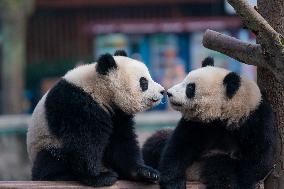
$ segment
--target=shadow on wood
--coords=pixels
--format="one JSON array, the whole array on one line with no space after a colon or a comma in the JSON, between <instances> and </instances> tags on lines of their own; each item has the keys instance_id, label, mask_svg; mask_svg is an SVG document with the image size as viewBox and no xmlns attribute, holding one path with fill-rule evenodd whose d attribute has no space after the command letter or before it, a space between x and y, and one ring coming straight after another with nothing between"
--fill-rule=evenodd
<instances>
[{"instance_id":1,"label":"shadow on wood","mask_svg":"<svg viewBox=\"0 0 284 189\"><path fill-rule=\"evenodd\" d=\"M92 187L83 186L75 182L60 182L40 181L0 181L0 188L4 188L11 189L15 188L16 189L39 189L37 188L44 189L51 189L49 188L56 189L72 189L81 188L85 189L94 188ZM159 189L159 185L140 183L136 182L124 181L117 181L113 186L109 187L101 187L96 189ZM204 185L201 184L196 182L188 182L187 185L186 189L204 189ZM259 186L255 189L264 189L263 185L257 185Z\"/></svg>"}]
</instances>

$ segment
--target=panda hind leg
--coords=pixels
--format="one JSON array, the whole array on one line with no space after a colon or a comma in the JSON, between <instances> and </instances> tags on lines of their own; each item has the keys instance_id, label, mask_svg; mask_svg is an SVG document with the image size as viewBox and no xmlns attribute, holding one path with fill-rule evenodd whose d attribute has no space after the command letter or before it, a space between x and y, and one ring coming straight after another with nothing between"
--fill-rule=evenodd
<instances>
[{"instance_id":1,"label":"panda hind leg","mask_svg":"<svg viewBox=\"0 0 284 189\"><path fill-rule=\"evenodd\" d=\"M89 177L85 175L80 176L72 174L72 171L65 158L64 158L61 149L52 148L47 150L42 150L38 153L32 169L32 180L37 181L78 181L86 185L98 187L103 186L109 186L113 184L117 181L118 175L114 172L110 170L107 172L101 172L98 176L94 177Z\"/></svg>"},{"instance_id":2,"label":"panda hind leg","mask_svg":"<svg viewBox=\"0 0 284 189\"><path fill-rule=\"evenodd\" d=\"M75 177L68 168L67 162L62 158L61 157L61 149L52 148L47 150L42 150L38 153L33 165L32 172L32 180L37 181L70 181L75 180ZM57 157L59 158L54 158Z\"/></svg>"},{"instance_id":3,"label":"panda hind leg","mask_svg":"<svg viewBox=\"0 0 284 189\"><path fill-rule=\"evenodd\" d=\"M201 182L205 184L207 189L245 189L240 187L237 176L236 172L237 160L231 158L230 156L226 155L217 155L213 156L204 158L202 165L201 172Z\"/></svg>"}]
</instances>

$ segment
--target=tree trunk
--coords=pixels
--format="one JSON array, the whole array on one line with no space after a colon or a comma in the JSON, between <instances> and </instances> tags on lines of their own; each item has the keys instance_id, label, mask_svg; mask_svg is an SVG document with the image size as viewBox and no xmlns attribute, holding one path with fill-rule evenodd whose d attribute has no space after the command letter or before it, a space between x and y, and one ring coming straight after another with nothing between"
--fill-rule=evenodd
<instances>
[{"instance_id":1,"label":"tree trunk","mask_svg":"<svg viewBox=\"0 0 284 189\"><path fill-rule=\"evenodd\" d=\"M258 79L258 83L260 87L264 89L272 105L275 116L275 127L278 128L277 140L277 151L275 159L276 165L276 169L267 180L265 184L266 189L284 189L284 128L284 85L277 81L274 75L268 70L259 66L257 70ZM275 30L284 36L284 0L258 0L258 10L260 14L264 17Z\"/></svg>"},{"instance_id":2,"label":"tree trunk","mask_svg":"<svg viewBox=\"0 0 284 189\"><path fill-rule=\"evenodd\" d=\"M3 57L2 66L2 113L6 114L10 113L23 113L24 80L24 75L26 59L25 55L26 53L26 23L29 16L33 9L33 0L17 1L19 0L0 0L0 6L2 27L3 41L3 50L2 57Z\"/></svg>"},{"instance_id":3,"label":"tree trunk","mask_svg":"<svg viewBox=\"0 0 284 189\"><path fill-rule=\"evenodd\" d=\"M24 77L25 53L25 39L26 35L25 28L25 20L22 18L15 18L11 19L2 19L3 35L3 53L2 76L2 113L6 114L11 113L22 113L23 109L22 103L23 105Z\"/></svg>"}]
</instances>

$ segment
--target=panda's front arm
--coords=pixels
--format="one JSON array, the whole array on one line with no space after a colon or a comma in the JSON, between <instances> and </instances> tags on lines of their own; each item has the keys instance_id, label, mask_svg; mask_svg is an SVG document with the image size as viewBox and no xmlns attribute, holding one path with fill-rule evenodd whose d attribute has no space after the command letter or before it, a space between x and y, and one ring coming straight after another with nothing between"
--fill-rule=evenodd
<instances>
[{"instance_id":1,"label":"panda's front arm","mask_svg":"<svg viewBox=\"0 0 284 189\"><path fill-rule=\"evenodd\" d=\"M137 135L135 134L133 116L125 113L119 109L115 109L115 114L112 120L113 122L113 134L111 135L110 142L107 148L106 153L106 160L109 165L118 173L120 177L126 179L147 181L154 182L158 181L159 177L159 173L155 170L145 165L142 156L138 143L137 139Z\"/></svg>"},{"instance_id":2,"label":"panda's front arm","mask_svg":"<svg viewBox=\"0 0 284 189\"><path fill-rule=\"evenodd\" d=\"M66 129L64 134L62 138L64 142L64 150L68 157L70 156L70 160L72 161L71 165L71 169L76 173L86 175L93 177L97 176L101 173L104 168L103 163L103 157L105 149L109 143L109 139L112 133L112 127L110 118L104 117L104 121L99 121L95 120L94 122L82 122L76 130L70 129Z\"/></svg>"},{"instance_id":3,"label":"panda's front arm","mask_svg":"<svg viewBox=\"0 0 284 189\"><path fill-rule=\"evenodd\" d=\"M181 189L185 188L186 178L186 169L194 162L201 152L198 146L199 146L198 141L203 139L198 135L202 134L194 127L193 123L186 121L182 119L179 123L177 127L166 145L162 154L159 166L159 170L161 175L160 184L162 189L170 189L172 188Z\"/></svg>"}]
</instances>

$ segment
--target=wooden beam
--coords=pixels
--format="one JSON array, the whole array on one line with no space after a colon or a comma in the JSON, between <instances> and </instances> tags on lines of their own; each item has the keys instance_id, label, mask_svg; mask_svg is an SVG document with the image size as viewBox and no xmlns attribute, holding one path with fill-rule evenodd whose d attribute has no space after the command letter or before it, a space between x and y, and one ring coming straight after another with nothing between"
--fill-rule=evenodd
<instances>
[{"instance_id":1,"label":"wooden beam","mask_svg":"<svg viewBox=\"0 0 284 189\"><path fill-rule=\"evenodd\" d=\"M90 189L94 187L83 186L78 183L74 182L61 182L41 181L0 181L0 188L19 189L39 189L37 188L46 189L73 189L77 188L86 189ZM117 181L113 186L107 187L96 187L96 189L122 189L120 188L127 189L159 189L159 185L142 183L127 181ZM204 185L201 184L197 182L187 182L187 184L186 189L205 189ZM256 189L264 189L263 185L259 184Z\"/></svg>"},{"instance_id":2,"label":"wooden beam","mask_svg":"<svg viewBox=\"0 0 284 189\"><path fill-rule=\"evenodd\" d=\"M19 189L39 189L37 188L46 189L51 189L49 188L56 189L76 189L74 188L89 189L94 187L83 186L78 183L74 182L60 182L40 181L0 181L0 188ZM113 186L107 187L96 187L96 189L122 189L120 188L127 189L159 189L159 185L142 183L127 181L117 181ZM192 183L188 183L186 189L204 189L204 186L196 182L190 182Z\"/></svg>"},{"instance_id":3,"label":"wooden beam","mask_svg":"<svg viewBox=\"0 0 284 189\"><path fill-rule=\"evenodd\" d=\"M62 7L62 8L67 7L71 7L92 6L105 6L126 5L151 5L166 4L170 5L174 4L178 4L201 3L209 3L211 4L216 2L220 2L220 0L174 0L176 1L170 0L145 0L141 1L133 0L122 0L124 1L118 0L68 0L37 0L35 4L39 7L54 7L54 8L58 7Z\"/></svg>"},{"instance_id":4,"label":"wooden beam","mask_svg":"<svg viewBox=\"0 0 284 189\"><path fill-rule=\"evenodd\" d=\"M114 33L118 32L125 33L159 33L159 32L166 33L171 32L169 33L189 32L206 30L208 28L219 30L238 28L241 26L241 22L239 18L235 17L222 17L216 16L214 17L196 17L165 19L114 19L107 21L91 21L85 24L85 28L83 30L90 33L97 34Z\"/></svg>"}]
</instances>

